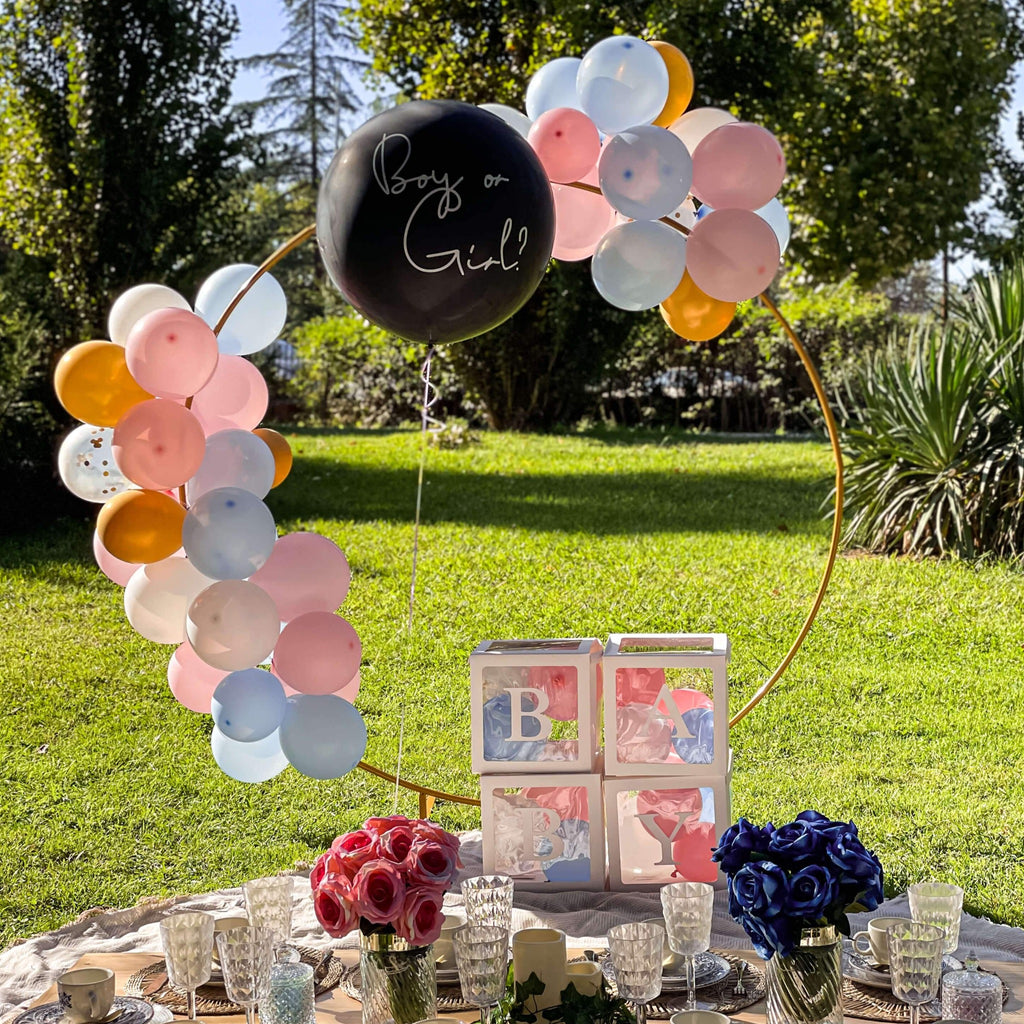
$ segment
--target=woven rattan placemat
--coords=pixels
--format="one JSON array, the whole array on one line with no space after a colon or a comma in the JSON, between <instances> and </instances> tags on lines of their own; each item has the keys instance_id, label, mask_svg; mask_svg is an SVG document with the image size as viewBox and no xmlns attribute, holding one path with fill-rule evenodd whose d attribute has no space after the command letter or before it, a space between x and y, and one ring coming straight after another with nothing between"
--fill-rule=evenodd
<instances>
[{"instance_id":1,"label":"woven rattan placemat","mask_svg":"<svg viewBox=\"0 0 1024 1024\"><path fill-rule=\"evenodd\" d=\"M890 990L862 985L844 976L842 990L842 995L844 1015L878 1021L892 1022L902 1024L910 1020L910 1006L898 1000ZM927 1024L941 1019L941 1012L938 1001L922 1005L920 1018L923 1024ZM1010 992L1003 981L1003 1003L1007 1001Z\"/></svg>"}]
</instances>

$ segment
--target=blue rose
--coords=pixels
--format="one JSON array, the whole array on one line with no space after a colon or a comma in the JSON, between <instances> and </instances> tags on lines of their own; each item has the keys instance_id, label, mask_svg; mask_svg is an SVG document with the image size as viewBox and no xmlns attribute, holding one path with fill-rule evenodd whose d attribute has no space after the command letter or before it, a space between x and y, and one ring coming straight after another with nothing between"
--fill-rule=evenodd
<instances>
[{"instance_id":1,"label":"blue rose","mask_svg":"<svg viewBox=\"0 0 1024 1024\"><path fill-rule=\"evenodd\" d=\"M729 880L730 912L735 916L749 916L764 920L784 913L789 893L789 880L786 871L778 865L769 861L758 861L743 865Z\"/></svg>"},{"instance_id":2,"label":"blue rose","mask_svg":"<svg viewBox=\"0 0 1024 1024\"><path fill-rule=\"evenodd\" d=\"M811 864L802 868L793 875L790 881L789 911L796 916L810 920L814 920L824 916L839 896L839 889L836 877L825 867L818 864Z\"/></svg>"},{"instance_id":3,"label":"blue rose","mask_svg":"<svg viewBox=\"0 0 1024 1024\"><path fill-rule=\"evenodd\" d=\"M512 726L511 719L511 700L508 692L503 692L483 704L482 724L484 759L488 761L528 761L537 760L545 745L544 740L511 741ZM536 717L525 716L521 719L523 736L534 737L540 734L541 723ZM527 695L527 700L532 700L531 695Z\"/></svg>"},{"instance_id":4,"label":"blue rose","mask_svg":"<svg viewBox=\"0 0 1024 1024\"><path fill-rule=\"evenodd\" d=\"M754 859L761 859L767 853L771 837L770 827L764 828L752 824L742 817L724 832L718 846L712 853L712 860L721 864L723 872L731 876L745 864Z\"/></svg>"},{"instance_id":5,"label":"blue rose","mask_svg":"<svg viewBox=\"0 0 1024 1024\"><path fill-rule=\"evenodd\" d=\"M866 910L875 910L883 898L883 876L882 867L876 856L865 848L856 835L846 831L832 839L827 848L828 858L837 871L837 879L841 896L846 903L858 903Z\"/></svg>"},{"instance_id":6,"label":"blue rose","mask_svg":"<svg viewBox=\"0 0 1024 1024\"><path fill-rule=\"evenodd\" d=\"M768 855L781 864L790 868L797 868L820 858L820 854L825 841L820 833L808 822L798 820L780 827L772 835Z\"/></svg>"},{"instance_id":7,"label":"blue rose","mask_svg":"<svg viewBox=\"0 0 1024 1024\"><path fill-rule=\"evenodd\" d=\"M847 832L857 835L857 829L856 824L832 820L814 810L806 810L797 815L796 821L808 824L817 832L830 839L839 834Z\"/></svg>"},{"instance_id":8,"label":"blue rose","mask_svg":"<svg viewBox=\"0 0 1024 1024\"><path fill-rule=\"evenodd\" d=\"M786 957L796 949L799 933L791 919L783 915L765 920L746 915L742 915L737 918L750 939L754 948L763 959L768 960L776 953Z\"/></svg>"},{"instance_id":9,"label":"blue rose","mask_svg":"<svg viewBox=\"0 0 1024 1024\"><path fill-rule=\"evenodd\" d=\"M685 737L678 737L673 729L672 744L676 753L686 764L711 764L714 759L714 719L713 710L706 708L692 708L682 713L682 720L691 736Z\"/></svg>"}]
</instances>

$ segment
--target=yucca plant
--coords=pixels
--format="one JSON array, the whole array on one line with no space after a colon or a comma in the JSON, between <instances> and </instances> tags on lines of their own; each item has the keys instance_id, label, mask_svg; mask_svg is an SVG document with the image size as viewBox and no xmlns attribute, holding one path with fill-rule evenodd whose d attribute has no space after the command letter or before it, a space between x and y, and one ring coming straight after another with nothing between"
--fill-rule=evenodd
<instances>
[{"instance_id":1,"label":"yucca plant","mask_svg":"<svg viewBox=\"0 0 1024 1024\"><path fill-rule=\"evenodd\" d=\"M985 541L979 534L981 469L990 431L991 391L988 359L962 324L918 327L905 338L893 336L886 347L853 371L841 403L842 437L849 456L845 500L846 540L879 552L909 551L922 554L974 556Z\"/></svg>"}]
</instances>

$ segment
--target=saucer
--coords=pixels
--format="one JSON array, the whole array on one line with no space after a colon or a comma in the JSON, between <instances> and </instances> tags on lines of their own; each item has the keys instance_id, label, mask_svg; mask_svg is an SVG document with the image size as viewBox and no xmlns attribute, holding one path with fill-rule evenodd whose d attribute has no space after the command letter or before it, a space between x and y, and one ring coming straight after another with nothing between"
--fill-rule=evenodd
<instances>
[{"instance_id":1,"label":"saucer","mask_svg":"<svg viewBox=\"0 0 1024 1024\"><path fill-rule=\"evenodd\" d=\"M700 989L715 984L728 976L731 970L729 962L722 957L708 950L695 955L695 988ZM685 970L682 964L664 968L662 978L662 992L675 992L685 990L686 986Z\"/></svg>"},{"instance_id":2,"label":"saucer","mask_svg":"<svg viewBox=\"0 0 1024 1024\"><path fill-rule=\"evenodd\" d=\"M116 996L113 1001L111 1012L95 1024L109 1024L115 1020L120 1024L147 1024L154 1015L154 1007L143 1000L126 996ZM28 1010L16 1018L13 1024L69 1024L59 1001L54 1001Z\"/></svg>"},{"instance_id":3,"label":"saucer","mask_svg":"<svg viewBox=\"0 0 1024 1024\"><path fill-rule=\"evenodd\" d=\"M842 974L848 979L862 985L891 991L892 985L889 965L877 964L854 948L849 942L844 940L842 950ZM950 954L944 954L942 961L941 970L943 974L956 970L961 970L963 966L961 962Z\"/></svg>"}]
</instances>

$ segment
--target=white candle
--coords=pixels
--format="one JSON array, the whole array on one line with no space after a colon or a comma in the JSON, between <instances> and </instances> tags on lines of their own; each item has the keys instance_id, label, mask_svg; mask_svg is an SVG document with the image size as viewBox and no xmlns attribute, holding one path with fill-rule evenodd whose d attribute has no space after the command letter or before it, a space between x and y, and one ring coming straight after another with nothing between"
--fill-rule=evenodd
<instances>
[{"instance_id":1,"label":"white candle","mask_svg":"<svg viewBox=\"0 0 1024 1024\"><path fill-rule=\"evenodd\" d=\"M536 1009L544 1009L560 1003L560 995L568 983L566 957L566 939L564 931L546 928L528 928L515 933L513 937L514 980L522 984L534 973L545 986L543 993L536 997Z\"/></svg>"},{"instance_id":2,"label":"white candle","mask_svg":"<svg viewBox=\"0 0 1024 1024\"><path fill-rule=\"evenodd\" d=\"M600 989L602 978L602 973L600 967L597 963L587 961L582 963L572 963L567 965L567 981L572 983L580 995L589 996L596 995Z\"/></svg>"}]
</instances>

